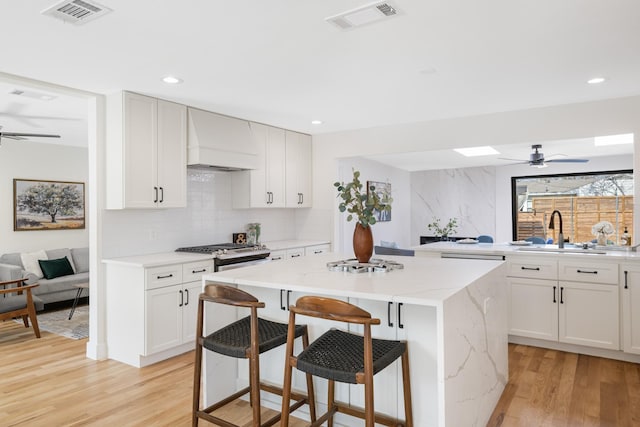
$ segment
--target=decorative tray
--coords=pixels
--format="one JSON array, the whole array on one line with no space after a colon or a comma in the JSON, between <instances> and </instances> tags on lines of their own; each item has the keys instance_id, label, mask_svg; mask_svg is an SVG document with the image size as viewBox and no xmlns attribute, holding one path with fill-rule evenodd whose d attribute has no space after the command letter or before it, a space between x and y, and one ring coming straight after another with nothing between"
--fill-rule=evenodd
<instances>
[{"instance_id":1,"label":"decorative tray","mask_svg":"<svg viewBox=\"0 0 640 427\"><path fill-rule=\"evenodd\" d=\"M528 241L512 241L508 244L515 246L528 246L532 245L532 242Z\"/></svg>"}]
</instances>

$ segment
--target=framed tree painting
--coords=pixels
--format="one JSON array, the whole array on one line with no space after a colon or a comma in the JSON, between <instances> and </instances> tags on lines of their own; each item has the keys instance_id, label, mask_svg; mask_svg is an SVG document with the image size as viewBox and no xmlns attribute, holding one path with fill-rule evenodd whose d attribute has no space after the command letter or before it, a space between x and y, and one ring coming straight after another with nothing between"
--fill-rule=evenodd
<instances>
[{"instance_id":1,"label":"framed tree painting","mask_svg":"<svg viewBox=\"0 0 640 427\"><path fill-rule=\"evenodd\" d=\"M46 181L25 179L13 179L14 199L14 231L46 230L85 229L85 210L84 183L80 182Z\"/></svg>"}]
</instances>

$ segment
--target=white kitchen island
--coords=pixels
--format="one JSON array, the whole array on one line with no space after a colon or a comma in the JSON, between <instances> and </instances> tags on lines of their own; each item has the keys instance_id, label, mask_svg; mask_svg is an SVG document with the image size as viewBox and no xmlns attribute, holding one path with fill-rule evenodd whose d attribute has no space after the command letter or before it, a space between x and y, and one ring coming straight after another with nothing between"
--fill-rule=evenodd
<instances>
[{"instance_id":1,"label":"white kitchen island","mask_svg":"<svg viewBox=\"0 0 640 427\"><path fill-rule=\"evenodd\" d=\"M404 269L381 273L353 273L329 271L326 266L327 262L350 258L343 254L329 253L204 275L203 284L214 282L234 285L252 293L267 304L260 316L286 322L288 317L285 304L294 304L297 297L308 294L317 294L346 299L364 308L381 319L381 325L373 328L374 336L408 340L415 426L469 426L486 424L508 380L507 312L503 261L454 260L414 257L381 257L403 263ZM208 404L243 384L243 368L224 361L220 356L208 354L205 360L205 398ZM392 368L376 375L375 392L376 410L403 418L400 374ZM261 355L261 377L281 383L284 366L283 348ZM229 322L228 313L216 307L206 312L208 332ZM359 405L362 389L347 385L337 393L337 399ZM310 327L310 339L314 339L328 327L313 323ZM321 407L326 395L320 386L316 393ZM356 425L350 417L347 425ZM248 315L242 311L238 316Z\"/></svg>"}]
</instances>

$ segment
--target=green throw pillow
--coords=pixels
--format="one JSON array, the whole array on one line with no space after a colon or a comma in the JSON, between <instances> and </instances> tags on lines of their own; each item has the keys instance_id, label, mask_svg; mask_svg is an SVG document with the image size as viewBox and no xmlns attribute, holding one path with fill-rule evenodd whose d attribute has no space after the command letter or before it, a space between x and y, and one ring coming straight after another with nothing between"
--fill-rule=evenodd
<instances>
[{"instance_id":1,"label":"green throw pillow","mask_svg":"<svg viewBox=\"0 0 640 427\"><path fill-rule=\"evenodd\" d=\"M51 279L62 276L75 274L69 261L66 256L60 259L46 260L38 260L41 269L45 278L47 279Z\"/></svg>"}]
</instances>

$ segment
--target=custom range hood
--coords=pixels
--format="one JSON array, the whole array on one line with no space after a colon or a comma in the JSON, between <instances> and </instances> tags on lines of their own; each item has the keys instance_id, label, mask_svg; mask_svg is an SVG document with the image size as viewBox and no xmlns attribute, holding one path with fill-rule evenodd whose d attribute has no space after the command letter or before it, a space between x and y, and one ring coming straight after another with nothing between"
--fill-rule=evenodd
<instances>
[{"instance_id":1,"label":"custom range hood","mask_svg":"<svg viewBox=\"0 0 640 427\"><path fill-rule=\"evenodd\" d=\"M188 167L228 171L254 169L258 167L258 155L256 146L252 138L250 123L247 121L189 107L188 112L188 156L187 163Z\"/></svg>"}]
</instances>

